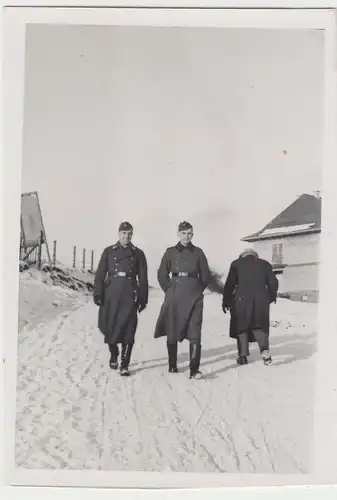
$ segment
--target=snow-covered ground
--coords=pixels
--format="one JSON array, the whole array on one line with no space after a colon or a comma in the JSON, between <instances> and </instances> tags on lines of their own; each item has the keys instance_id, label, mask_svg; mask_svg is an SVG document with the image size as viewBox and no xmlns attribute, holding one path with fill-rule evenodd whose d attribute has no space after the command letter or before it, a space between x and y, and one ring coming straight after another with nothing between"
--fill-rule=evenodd
<instances>
[{"instance_id":1,"label":"snow-covered ground","mask_svg":"<svg viewBox=\"0 0 337 500\"><path fill-rule=\"evenodd\" d=\"M188 377L188 343L180 345L179 374L168 374L165 339L153 339L154 326L162 300L162 292L152 291L148 307L141 315L131 367L132 377L124 379L108 368L109 352L97 327L97 309L89 296L64 288L53 286L27 273L22 273L20 291L20 325L18 359L16 461L18 467L40 469L142 470L148 471L294 473L310 471L310 449L313 426L316 319L317 305L280 299L272 308L271 348L274 362L270 368L261 363L256 346L252 347L249 366L236 367L236 343L228 337L228 317L221 312L221 296L212 294L205 297L202 366L204 380L190 381Z\"/></svg>"}]
</instances>

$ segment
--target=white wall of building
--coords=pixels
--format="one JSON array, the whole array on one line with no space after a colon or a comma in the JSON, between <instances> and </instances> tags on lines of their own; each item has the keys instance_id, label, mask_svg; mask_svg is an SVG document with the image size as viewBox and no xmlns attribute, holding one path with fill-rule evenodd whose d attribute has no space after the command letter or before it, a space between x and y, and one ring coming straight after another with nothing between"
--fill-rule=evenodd
<instances>
[{"instance_id":1,"label":"white wall of building","mask_svg":"<svg viewBox=\"0 0 337 500\"><path fill-rule=\"evenodd\" d=\"M303 266L289 267L285 268L283 275L283 291L287 293L318 290L319 280L319 265L315 265Z\"/></svg>"},{"instance_id":2,"label":"white wall of building","mask_svg":"<svg viewBox=\"0 0 337 500\"><path fill-rule=\"evenodd\" d=\"M318 233L312 234L296 236L292 236L276 239L258 241L253 243L253 247L258 253L260 257L272 263L273 248L273 244L282 243L283 247L283 260L284 264L289 265L308 263L316 263L320 261L319 249L320 235L321 234Z\"/></svg>"},{"instance_id":3,"label":"white wall of building","mask_svg":"<svg viewBox=\"0 0 337 500\"><path fill-rule=\"evenodd\" d=\"M320 244L320 233L288 237L276 239L254 242L253 247L258 253L260 257L272 263L273 249L273 244L282 243L283 247L283 262L286 266L282 274L277 276L279 283L279 291L285 293L305 295L306 290L309 292L318 290L319 278Z\"/></svg>"}]
</instances>

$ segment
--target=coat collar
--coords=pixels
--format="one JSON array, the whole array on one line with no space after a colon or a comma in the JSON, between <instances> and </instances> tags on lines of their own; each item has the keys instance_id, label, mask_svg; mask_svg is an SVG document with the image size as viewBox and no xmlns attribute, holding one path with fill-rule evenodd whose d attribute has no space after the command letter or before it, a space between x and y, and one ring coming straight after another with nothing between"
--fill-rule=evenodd
<instances>
[{"instance_id":1,"label":"coat collar","mask_svg":"<svg viewBox=\"0 0 337 500\"><path fill-rule=\"evenodd\" d=\"M133 252L135 251L136 247L131 243L130 243L125 247L122 246L119 240L114 246L113 244L113 249L118 249L129 250Z\"/></svg>"},{"instance_id":2,"label":"coat collar","mask_svg":"<svg viewBox=\"0 0 337 500\"><path fill-rule=\"evenodd\" d=\"M185 248L192 252L193 252L195 247L194 246L192 243L190 243L186 246L182 245L181 242L178 242L175 248L180 252L182 252Z\"/></svg>"}]
</instances>

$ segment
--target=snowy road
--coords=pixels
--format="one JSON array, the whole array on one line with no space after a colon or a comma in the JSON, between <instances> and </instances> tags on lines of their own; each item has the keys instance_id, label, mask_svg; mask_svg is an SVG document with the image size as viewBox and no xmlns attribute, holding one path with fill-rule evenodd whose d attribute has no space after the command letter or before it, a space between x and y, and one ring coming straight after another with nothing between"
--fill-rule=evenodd
<instances>
[{"instance_id":1,"label":"snowy road","mask_svg":"<svg viewBox=\"0 0 337 500\"><path fill-rule=\"evenodd\" d=\"M205 298L202 369L206 379L192 382L188 377L188 344L180 345L179 365L181 370L179 374L169 374L167 370L166 347L163 339L153 340L153 331L162 298L161 293L153 292L148 308L141 314L131 367L132 376L126 379L108 369L109 352L96 328L97 308L86 298L58 310L49 320L27 323L21 330L19 337L16 456L17 466L27 468L171 471L202 472L227 472L290 473L307 472L310 465L310 445L312 429L314 369L314 347L316 327L316 304L297 304L282 299L273 308L272 317L277 323L270 333L274 365L265 368L253 346L249 366L236 367L236 345L228 336L228 318L222 314L219 296L210 295Z\"/></svg>"}]
</instances>

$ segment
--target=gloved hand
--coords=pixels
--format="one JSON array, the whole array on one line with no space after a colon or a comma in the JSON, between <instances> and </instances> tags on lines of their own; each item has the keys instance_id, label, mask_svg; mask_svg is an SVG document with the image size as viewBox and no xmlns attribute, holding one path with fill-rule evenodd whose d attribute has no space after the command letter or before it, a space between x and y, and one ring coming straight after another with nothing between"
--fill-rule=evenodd
<instances>
[{"instance_id":1,"label":"gloved hand","mask_svg":"<svg viewBox=\"0 0 337 500\"><path fill-rule=\"evenodd\" d=\"M147 304L142 302L140 302L138 306L138 310L140 314L145 308L146 308Z\"/></svg>"},{"instance_id":2,"label":"gloved hand","mask_svg":"<svg viewBox=\"0 0 337 500\"><path fill-rule=\"evenodd\" d=\"M225 315L229 310L229 307L225 305L224 306L223 304L222 309Z\"/></svg>"},{"instance_id":3,"label":"gloved hand","mask_svg":"<svg viewBox=\"0 0 337 500\"><path fill-rule=\"evenodd\" d=\"M98 306L101 306L103 304L102 297L99 295L94 295L93 299L95 304Z\"/></svg>"}]
</instances>

